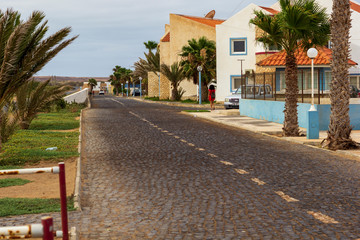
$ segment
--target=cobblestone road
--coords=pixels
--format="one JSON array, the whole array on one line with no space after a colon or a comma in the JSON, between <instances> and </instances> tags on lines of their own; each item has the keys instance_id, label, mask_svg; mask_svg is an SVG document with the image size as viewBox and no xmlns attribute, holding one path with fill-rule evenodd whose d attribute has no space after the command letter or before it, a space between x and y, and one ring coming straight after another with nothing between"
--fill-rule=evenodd
<instances>
[{"instance_id":1,"label":"cobblestone road","mask_svg":"<svg viewBox=\"0 0 360 240\"><path fill-rule=\"evenodd\" d=\"M147 103L126 99L105 96L94 98L93 108L84 112L84 149L84 158L82 164L82 203L83 211L69 213L70 225L76 226L80 234L80 239L356 239L360 238L360 197L359 193L360 181L360 162L343 158L324 151L275 139L250 132L222 126L180 113L179 108ZM34 215L0 219L0 224L11 223L18 221L34 221L40 217ZM57 219L59 214L53 214Z\"/></svg>"}]
</instances>

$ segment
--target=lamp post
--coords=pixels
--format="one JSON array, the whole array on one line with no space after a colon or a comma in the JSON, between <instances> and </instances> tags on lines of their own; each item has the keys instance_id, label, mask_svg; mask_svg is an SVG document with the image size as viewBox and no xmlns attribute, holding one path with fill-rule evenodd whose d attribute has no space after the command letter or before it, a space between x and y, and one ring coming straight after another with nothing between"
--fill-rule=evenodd
<instances>
[{"instance_id":1,"label":"lamp post","mask_svg":"<svg viewBox=\"0 0 360 240\"><path fill-rule=\"evenodd\" d=\"M128 80L126 81L127 87L127 96L128 98L129 88L129 83L128 85L129 81Z\"/></svg>"},{"instance_id":2,"label":"lamp post","mask_svg":"<svg viewBox=\"0 0 360 240\"><path fill-rule=\"evenodd\" d=\"M318 51L314 48L310 48L307 52L307 56L311 59L311 81L312 87L311 98L312 98L311 102L311 106L307 114L308 119L307 120L307 139L318 139L319 137L319 117L318 112L315 107L314 104L314 58L318 55Z\"/></svg>"},{"instance_id":3,"label":"lamp post","mask_svg":"<svg viewBox=\"0 0 360 240\"><path fill-rule=\"evenodd\" d=\"M161 77L160 73L157 73L158 77L159 93L159 101L160 99L161 90L160 87L160 75Z\"/></svg>"},{"instance_id":4,"label":"lamp post","mask_svg":"<svg viewBox=\"0 0 360 240\"><path fill-rule=\"evenodd\" d=\"M124 96L123 90L124 92L123 83L121 83L122 91L122 96Z\"/></svg>"},{"instance_id":5,"label":"lamp post","mask_svg":"<svg viewBox=\"0 0 360 240\"><path fill-rule=\"evenodd\" d=\"M201 106L201 72L203 69L201 65L200 64L197 68L197 69L199 73L199 103Z\"/></svg>"},{"instance_id":6,"label":"lamp post","mask_svg":"<svg viewBox=\"0 0 360 240\"><path fill-rule=\"evenodd\" d=\"M141 80L142 82L142 77L139 77L140 83L140 99L142 96L142 87Z\"/></svg>"},{"instance_id":7,"label":"lamp post","mask_svg":"<svg viewBox=\"0 0 360 240\"><path fill-rule=\"evenodd\" d=\"M312 96L311 106L310 110L312 111L316 110L314 106L314 66L313 62L315 57L317 56L318 52L315 48L311 48L307 51L307 55L311 60L311 83L312 87L311 98Z\"/></svg>"}]
</instances>

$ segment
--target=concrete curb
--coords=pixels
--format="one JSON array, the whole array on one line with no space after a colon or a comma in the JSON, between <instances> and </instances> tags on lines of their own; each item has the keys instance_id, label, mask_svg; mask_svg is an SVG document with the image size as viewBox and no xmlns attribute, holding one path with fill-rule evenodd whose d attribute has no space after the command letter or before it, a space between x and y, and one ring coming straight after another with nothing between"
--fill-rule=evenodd
<instances>
[{"instance_id":1,"label":"concrete curb","mask_svg":"<svg viewBox=\"0 0 360 240\"><path fill-rule=\"evenodd\" d=\"M75 182L74 201L74 207L79 210L81 211L81 206L80 201L81 203L81 197L80 193L81 189L81 153L82 147L81 149L82 141L82 126L83 112L83 108L81 111L80 118L80 122L79 133L80 131L79 138L79 143L78 147L79 157L77 160L77 168Z\"/></svg>"}]
</instances>

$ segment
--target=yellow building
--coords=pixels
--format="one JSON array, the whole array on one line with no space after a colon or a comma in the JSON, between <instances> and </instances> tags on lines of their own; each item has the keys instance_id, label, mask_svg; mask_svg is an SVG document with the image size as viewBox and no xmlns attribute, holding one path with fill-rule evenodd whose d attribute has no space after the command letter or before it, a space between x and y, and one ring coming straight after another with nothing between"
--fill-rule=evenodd
<instances>
[{"instance_id":1,"label":"yellow building","mask_svg":"<svg viewBox=\"0 0 360 240\"><path fill-rule=\"evenodd\" d=\"M203 36L210 40L216 41L216 33L215 26L225 21L206 17L198 17L175 14L170 14L170 24L165 24L165 33L161 39L159 44L160 52L160 64L165 64L170 65L181 60L180 54L182 47L188 44L188 40L194 39L198 39ZM185 91L183 98L185 99L190 98L195 99L197 95L197 86L193 84L193 80L184 80L180 85ZM159 96L159 77L153 73L149 73L148 92L148 96ZM160 99L166 99L171 97L171 83L160 73Z\"/></svg>"}]
</instances>

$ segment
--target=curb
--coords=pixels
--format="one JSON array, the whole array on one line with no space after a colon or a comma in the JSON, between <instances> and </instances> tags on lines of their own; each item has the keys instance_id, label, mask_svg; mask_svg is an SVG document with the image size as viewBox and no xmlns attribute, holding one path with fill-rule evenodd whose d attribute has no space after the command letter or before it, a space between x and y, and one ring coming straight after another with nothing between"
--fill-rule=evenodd
<instances>
[{"instance_id":1,"label":"curb","mask_svg":"<svg viewBox=\"0 0 360 240\"><path fill-rule=\"evenodd\" d=\"M77 166L75 182L74 199L74 207L79 210L81 211L81 203L80 205L81 199L80 191L81 189L81 157L82 133L82 124L83 114L83 110L82 108L80 115L80 122L79 133L80 131L79 137L79 141L78 150L79 156L77 160Z\"/></svg>"}]
</instances>

